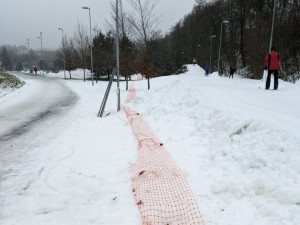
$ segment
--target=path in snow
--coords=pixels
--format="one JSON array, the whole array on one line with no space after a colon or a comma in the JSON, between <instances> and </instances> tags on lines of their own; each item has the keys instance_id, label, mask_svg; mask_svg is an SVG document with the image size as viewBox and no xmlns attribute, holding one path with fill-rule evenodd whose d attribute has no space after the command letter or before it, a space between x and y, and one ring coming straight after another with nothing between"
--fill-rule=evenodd
<instances>
[{"instance_id":1,"label":"path in snow","mask_svg":"<svg viewBox=\"0 0 300 225\"><path fill-rule=\"evenodd\" d=\"M189 82L189 87L195 90L195 94L204 97L208 104L215 105L220 108L241 113L253 118L264 123L267 122L280 129L284 129L288 132L291 132L299 136L298 134L300 125L299 115L299 111L297 107L292 110L288 110L293 105L300 101L300 96L298 96L297 88L288 82L279 81L279 89L276 91L262 89L258 89L261 85L261 81L254 80L240 79L238 76L233 79L228 79L228 77L218 77L216 74L210 75L212 77L204 77L204 72L202 68L195 66L189 66L189 75L193 77ZM194 79L198 76L198 80ZM277 102L273 102L275 98Z\"/></svg>"},{"instance_id":2,"label":"path in snow","mask_svg":"<svg viewBox=\"0 0 300 225\"><path fill-rule=\"evenodd\" d=\"M204 225L197 203L187 182L183 173L176 164L159 139L154 132L140 114L124 106L122 107L125 112L131 126L134 134L138 142L138 157L136 163L131 166L130 171L132 175L132 191L141 214L142 218L143 224L200 224ZM125 103L129 103L135 98L135 91L132 83Z\"/></svg>"}]
</instances>

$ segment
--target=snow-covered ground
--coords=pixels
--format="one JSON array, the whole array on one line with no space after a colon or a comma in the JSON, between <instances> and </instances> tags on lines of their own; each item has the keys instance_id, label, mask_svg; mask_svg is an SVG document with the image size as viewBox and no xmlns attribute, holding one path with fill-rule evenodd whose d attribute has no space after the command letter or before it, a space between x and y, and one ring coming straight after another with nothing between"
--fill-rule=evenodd
<instances>
[{"instance_id":1,"label":"snow-covered ground","mask_svg":"<svg viewBox=\"0 0 300 225\"><path fill-rule=\"evenodd\" d=\"M189 66L189 72L183 75L156 78L151 80L151 89L147 92L147 81L134 82L138 94L129 107L142 114L161 140L187 178L200 208L205 224L224 225L296 225L300 222L300 83L292 84L279 81L279 91L266 91L257 87L264 85L259 81L246 79L219 77L215 74L205 77L202 69L197 66ZM108 101L105 114L110 113L109 117L101 118L96 117L106 88L107 82L99 82L92 86L90 81L67 80L62 82L76 93L79 99L74 106L69 106L59 112L38 122L26 132L13 139L0 141L0 171L4 170L0 182L0 224L7 225L71 224L136 225L141 224L141 219L131 191L129 167L135 161L137 154L137 145L124 113L116 113L116 83L112 88ZM121 82L121 101L126 98L125 82ZM17 92L21 95L26 95L26 85ZM14 93L1 97L8 100Z\"/></svg>"}]
</instances>

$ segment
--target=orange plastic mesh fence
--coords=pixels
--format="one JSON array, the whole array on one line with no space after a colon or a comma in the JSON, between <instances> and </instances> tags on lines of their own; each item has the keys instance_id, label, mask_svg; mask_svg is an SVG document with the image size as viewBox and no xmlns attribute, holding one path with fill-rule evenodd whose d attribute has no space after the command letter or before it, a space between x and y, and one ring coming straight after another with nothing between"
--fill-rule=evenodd
<instances>
[{"instance_id":1,"label":"orange plastic mesh fence","mask_svg":"<svg viewBox=\"0 0 300 225\"><path fill-rule=\"evenodd\" d=\"M169 225L183 225L199 224L204 225L198 206L194 198L191 190L182 172L176 164L159 139L141 115L125 106L121 106L125 112L131 126L134 134L138 142L138 157L136 162L131 166L130 170L132 177L132 190L142 218L142 225L154 225L158 224ZM130 103L136 95L133 83L130 87L125 103Z\"/></svg>"}]
</instances>

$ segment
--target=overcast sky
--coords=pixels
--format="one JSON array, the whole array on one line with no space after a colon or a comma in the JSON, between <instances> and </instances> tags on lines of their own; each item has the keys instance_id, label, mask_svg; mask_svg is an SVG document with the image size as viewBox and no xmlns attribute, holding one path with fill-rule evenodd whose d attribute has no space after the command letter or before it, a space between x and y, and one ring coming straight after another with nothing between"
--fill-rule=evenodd
<instances>
[{"instance_id":1,"label":"overcast sky","mask_svg":"<svg viewBox=\"0 0 300 225\"><path fill-rule=\"evenodd\" d=\"M49 49L55 49L59 47L61 39L61 32L56 28L60 27L64 29L64 33L68 36L72 36L73 32L76 28L77 20L89 30L89 19L88 10L81 9L83 5L91 8L92 24L92 28L96 26L103 31L106 31L105 20L111 20L110 14L111 12L109 4L110 0L0 0L0 45L10 44L11 45L24 45L28 38L30 39L30 48L36 49L40 49L40 40L36 38L43 31L43 47ZM160 29L165 33L169 31L172 26L192 10L195 0L161 0L157 7L157 13L161 15ZM123 4L127 1L123 0ZM130 7L126 6L127 10Z\"/></svg>"}]
</instances>

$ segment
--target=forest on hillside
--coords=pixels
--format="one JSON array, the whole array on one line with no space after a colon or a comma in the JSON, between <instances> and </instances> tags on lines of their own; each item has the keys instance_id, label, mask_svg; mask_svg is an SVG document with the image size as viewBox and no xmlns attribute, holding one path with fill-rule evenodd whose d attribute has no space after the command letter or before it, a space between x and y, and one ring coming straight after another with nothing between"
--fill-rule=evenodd
<instances>
[{"instance_id":1,"label":"forest on hillside","mask_svg":"<svg viewBox=\"0 0 300 225\"><path fill-rule=\"evenodd\" d=\"M280 78L292 82L300 79L300 0L195 0L195 5L192 11L173 26L168 33L163 35L158 28L160 19L155 10L159 5L159 0L126 0L130 3L131 9L125 8L120 0L118 21L120 25L120 75L127 77L136 73L141 73L149 78L174 74L184 71L184 65L190 63L195 58L200 66L204 67L207 62L211 64L212 71L218 71L218 66L223 69L227 75L230 67L234 67L239 75L245 77L253 79L261 79L264 67L264 59L269 50L273 13L275 8L273 44L283 58L280 71ZM57 70L63 67L65 61L65 69L71 72L75 68L91 68L90 50L92 45L94 71L97 76L110 74L116 64L115 56L116 48L115 40L116 35L115 26L116 11L114 3L111 3L111 19L107 21L108 27L107 32L98 29L93 38L91 46L87 29L79 23L72 37L64 36L59 51L50 53L48 57L44 56L45 68ZM35 53L31 50L22 49L22 54L14 52L15 47L8 47L8 51L4 47L0 55L3 66L7 68L15 68L19 69L23 66L33 65L33 60L40 65L42 61L35 58L41 53Z\"/></svg>"},{"instance_id":2,"label":"forest on hillside","mask_svg":"<svg viewBox=\"0 0 300 225\"><path fill-rule=\"evenodd\" d=\"M197 0L197 5L189 15L175 25L170 33L165 38L170 44L172 49L178 54L183 51L185 54L185 60L191 59L195 54L196 46L200 45L197 58L199 64L203 67L205 62L209 60L211 36L216 34L216 38L212 38L212 67L217 71L218 52L220 43L221 21L228 21L227 25L223 23L221 57L220 64L228 71L230 66L236 67L243 76L256 79L260 79L262 75L264 59L269 50L274 4L274 0L219 0L208 2L204 0ZM299 79L300 61L300 0L276 0L275 13L273 43L272 45L276 47L283 59L281 77L292 81Z\"/></svg>"},{"instance_id":3,"label":"forest on hillside","mask_svg":"<svg viewBox=\"0 0 300 225\"><path fill-rule=\"evenodd\" d=\"M217 0L213 1L197 0L193 11L173 26L169 33L163 36L157 32L153 32L145 38L138 38L130 32L130 27L126 22L126 14L121 14L120 21L122 25L121 40L121 74L129 74L139 69L143 63L154 70L153 74L162 76L176 73L183 65L191 62L193 58L197 58L197 63L202 67L211 60L212 71L217 71L220 42L221 24L222 24L222 35L220 65L227 73L230 67L234 67L241 76L254 79L261 79L264 66L264 59L269 50L274 4L274 0ZM283 59L281 66L280 78L294 82L300 78L300 0L276 0L275 12L273 42ZM98 69L113 67L114 63L113 51L114 47L113 42L114 38L113 31L106 34L101 33L94 39L95 57L101 59L105 58L106 62L102 62ZM228 23L222 23L223 21L228 21Z\"/></svg>"}]
</instances>

